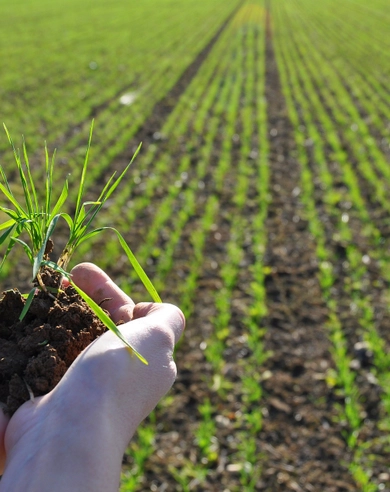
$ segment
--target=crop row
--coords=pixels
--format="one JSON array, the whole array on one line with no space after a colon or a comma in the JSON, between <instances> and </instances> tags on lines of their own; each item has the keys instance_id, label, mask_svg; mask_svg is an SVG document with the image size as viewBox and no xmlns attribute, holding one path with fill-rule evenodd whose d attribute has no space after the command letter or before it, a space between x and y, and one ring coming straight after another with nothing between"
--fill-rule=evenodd
<instances>
[{"instance_id":1,"label":"crop row","mask_svg":"<svg viewBox=\"0 0 390 492\"><path fill-rule=\"evenodd\" d=\"M183 95L161 132L174 141L187 133L191 135L183 154L179 149L170 147L164 152L159 152L156 146L151 147L143 159L150 165L158 152L153 171L140 177L138 186L145 182L145 187L141 187L140 194L123 220L134 231L132 224L141 212L151 208L152 218L148 236L155 241L157 236L162 234L162 226L169 227L167 235L171 248L162 248L162 255L158 254L155 247L154 256L161 260L163 267L156 265L156 273L165 270L165 276L168 272L165 265L172 267L176 244L172 244L172 238L184 238L183 229L198 216L197 224L186 235L190 244L192 259L190 269L182 283L186 287L181 287L182 297L180 304L187 316L193 311L194 293L203 263L203 254L204 242L214 221L218 208L218 203L213 195L206 203L199 204L199 190L204 189L209 155L217 137L219 126L219 116L224 110L230 97L233 84L229 76L234 68L230 66L231 52L225 51L229 33L224 33L208 62L204 64L188 89ZM168 192L159 203L155 201L156 187L162 183L168 183ZM143 262L147 261L152 249L143 244L135 253ZM199 158L194 169L186 151L198 147L197 154ZM180 163L176 175L172 177L172 154ZM187 477L177 470L175 476L178 483L186 483ZM181 211L180 219L172 215L172 210ZM197 112L189 111L188 104L197 106ZM128 487L132 478L128 475L123 486ZM207 135L202 138L202 130L207 125ZM164 280L156 274L160 282ZM187 466L183 470L190 473ZM191 475L195 472L191 466ZM186 197L183 204L181 197ZM168 210L166 214L160 211ZM170 219L171 224L165 224ZM177 261L174 268L178 268ZM182 190L183 184L186 189Z\"/></svg>"},{"instance_id":2,"label":"crop row","mask_svg":"<svg viewBox=\"0 0 390 492\"><path fill-rule=\"evenodd\" d=\"M161 279L162 270L166 276L166 286L172 286L172 277L164 265L175 263L175 270L180 269L180 253L184 246L191 261L186 260L186 269L179 288L180 305L196 326L196 319L203 319L200 310L205 309L204 301L196 299L200 292L209 299L210 315L199 341L204 354L205 364L204 385L212 384L203 400L198 403L198 416L193 431L197 451L195 459L184 458L179 467L169 469L177 482L185 490L191 490L191 483L206 479L218 464L220 452L228 455L226 467L239 476L238 481L247 490L253 490L258 478L258 463L257 433L261 425L260 408L252 403L260 400L261 388L259 379L253 377L264 354L261 349L261 332L258 328L259 319L265 314L264 293L261 288L247 288L245 306L239 306L241 283L244 276L249 286L257 282L263 271L261 259L265 241L262 225L266 215L267 199L267 161L266 110L264 98L264 32L258 28L263 19L255 8L245 5L231 21L193 81L193 89L208 88L200 100L190 98L191 85L181 99L190 100L197 106L196 114L180 111L185 124L178 119L176 127L191 134L187 148L197 147L197 166L186 170L185 191L177 184L184 169L179 168L177 176L169 177L170 161L162 152L158 156L159 162L167 162L167 169L155 183L172 182L162 200L153 201L152 217L149 240L135 252L155 272L152 276ZM227 443L220 435L224 430L218 422L224 422L232 411L227 407L222 413L218 409L233 385L238 388L243 400L236 424L237 430L235 438ZM240 366L240 381L226 376L227 354L233 352L238 357L243 348L251 353ZM128 472L123 480L123 491L134 481ZM252 324L253 329L245 334L240 330L244 323ZM174 131L169 135L162 129L168 139L184 137L185 133L177 135ZM219 290L207 286L206 280L211 277L211 285L220 285ZM172 216L172 210L180 211L179 220ZM171 241L171 237L180 238L175 248ZM166 249L165 235L172 247ZM248 209L249 196L255 203ZM164 244L153 251L152 245ZM203 76L211 77L206 85ZM237 324L237 316L244 318ZM251 268L253 258L258 259ZM168 253L173 255L173 259L167 258ZM259 146L263 149L260 159ZM204 187L208 198L204 199Z\"/></svg>"},{"instance_id":3,"label":"crop row","mask_svg":"<svg viewBox=\"0 0 390 492\"><path fill-rule=\"evenodd\" d=\"M388 382L390 371L389 360L386 354L388 343L375 312L389 296L385 285L373 273L374 268L379 268L383 279L388 278L388 255L383 247L384 240L370 213L370 201L374 196L384 210L388 210L388 193L383 178L388 174L388 164L363 118L355 106L360 94L355 92L354 99L346 89L340 65L325 62L332 36L316 39L316 50L311 37L317 23L310 16L312 4L302 1L283 5L278 1L274 24L284 29L276 29L275 43L290 117L294 124L295 134L302 172L302 199L305 204L311 231L317 242L317 253L320 263L320 280L329 311L329 336L332 342L336 371L327 381L342 391L344 404L340 409L340 418L348 422L347 442L355 455L350 467L351 473L364 490L376 490L377 484L373 484L372 469L384 465L377 462L372 450L379 440L386 440L389 418L389 405ZM376 429L367 416L362 389L364 379L381 387L381 419ZM365 342L373 353L373 368L365 369L354 366L354 350L359 342ZM371 199L365 192L368 185L372 191ZM349 320L344 312L349 303ZM355 40L349 39L349 50ZM340 250L344 253L340 259Z\"/></svg>"},{"instance_id":4,"label":"crop row","mask_svg":"<svg viewBox=\"0 0 390 492\"><path fill-rule=\"evenodd\" d=\"M384 75L380 73L387 64L388 51L383 42L386 38L385 33L387 29L386 22L383 22L383 18L375 18L375 24L371 23L367 27L367 19L365 19L365 29L361 31L347 23L343 22L343 16L336 15L330 5L325 14L311 11L311 16L315 21L319 34L322 38L321 42L317 45L327 63L334 67L343 76L344 84L362 111L366 113L366 121L371 124L384 139L383 145L389 145L388 139L390 130L388 123L390 118L389 105L389 99L390 95L386 83L380 82ZM373 35L382 29L383 35L380 42L373 42ZM380 59L379 64L373 56L373 50ZM332 41L327 43L322 42L325 36ZM338 57L332 56L337 46ZM352 45L355 53L350 53ZM355 56L358 50L361 56Z\"/></svg>"}]
</instances>

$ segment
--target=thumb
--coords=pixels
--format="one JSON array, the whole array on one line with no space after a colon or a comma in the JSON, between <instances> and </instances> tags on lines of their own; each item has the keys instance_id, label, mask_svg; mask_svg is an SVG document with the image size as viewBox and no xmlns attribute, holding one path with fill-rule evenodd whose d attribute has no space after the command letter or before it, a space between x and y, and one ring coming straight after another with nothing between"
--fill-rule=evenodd
<instances>
[{"instance_id":1,"label":"thumb","mask_svg":"<svg viewBox=\"0 0 390 492\"><path fill-rule=\"evenodd\" d=\"M185 328L185 317L182 311L175 305L167 303L162 303L142 302L135 305L133 313L133 320L148 317L148 319L152 318L157 323L166 327L171 330L174 336L174 343L176 344L179 340Z\"/></svg>"}]
</instances>

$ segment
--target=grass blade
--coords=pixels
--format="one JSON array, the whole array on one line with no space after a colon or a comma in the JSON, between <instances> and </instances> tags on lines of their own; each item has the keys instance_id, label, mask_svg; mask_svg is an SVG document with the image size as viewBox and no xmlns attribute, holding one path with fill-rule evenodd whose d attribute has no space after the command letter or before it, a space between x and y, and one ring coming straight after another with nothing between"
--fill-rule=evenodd
<instances>
[{"instance_id":1,"label":"grass blade","mask_svg":"<svg viewBox=\"0 0 390 492\"><path fill-rule=\"evenodd\" d=\"M111 230L115 232L121 245L134 269L148 292L152 298L155 303L161 303L162 301L158 293L153 284L130 249L122 235L115 228L109 227L102 227L92 231L85 236L80 240L80 244L85 240L89 239L101 232L105 230Z\"/></svg>"},{"instance_id":2,"label":"grass blade","mask_svg":"<svg viewBox=\"0 0 390 492\"><path fill-rule=\"evenodd\" d=\"M105 229L104 226L103 228L99 228L92 231L84 235L80 240L78 244L80 244L79 245L85 241L86 241L97 235Z\"/></svg>"},{"instance_id":3,"label":"grass blade","mask_svg":"<svg viewBox=\"0 0 390 492\"><path fill-rule=\"evenodd\" d=\"M45 212L47 215L50 214L51 201L52 191L53 176L54 154L51 162L50 162L47 145L45 141L45 169L46 173L45 186Z\"/></svg>"},{"instance_id":4,"label":"grass blade","mask_svg":"<svg viewBox=\"0 0 390 492\"><path fill-rule=\"evenodd\" d=\"M162 301L154 286L134 255L121 234L115 228L109 227L106 229L110 229L116 233L120 243L127 256L129 260L148 292L151 296L154 302L161 303Z\"/></svg>"},{"instance_id":5,"label":"grass blade","mask_svg":"<svg viewBox=\"0 0 390 492\"><path fill-rule=\"evenodd\" d=\"M122 173L110 187L104 197L105 198L101 197L102 202L102 206L104 203L111 195L115 190L125 175L139 152L141 148L142 144L140 144L132 157L131 161L128 164Z\"/></svg>"},{"instance_id":6,"label":"grass blade","mask_svg":"<svg viewBox=\"0 0 390 492\"><path fill-rule=\"evenodd\" d=\"M84 192L85 180L88 163L89 154L91 146L93 129L94 124L94 120L92 120L87 148L86 154L82 170L78 192L76 203L75 216L75 222L77 222L77 218L80 212L83 193Z\"/></svg>"},{"instance_id":7,"label":"grass blade","mask_svg":"<svg viewBox=\"0 0 390 492\"><path fill-rule=\"evenodd\" d=\"M34 263L34 259L32 250L31 249L26 242L23 241L16 237L12 237L12 240L20 244L21 244L27 255L32 265Z\"/></svg>"},{"instance_id":8,"label":"grass blade","mask_svg":"<svg viewBox=\"0 0 390 492\"><path fill-rule=\"evenodd\" d=\"M33 207L33 203L28 185L28 182L24 171L22 162L19 154L18 153L10 136L9 135L9 139L13 150L15 160L19 173L20 181L22 185L25 202L29 216L33 215L34 210ZM27 168L29 163L26 163Z\"/></svg>"},{"instance_id":9,"label":"grass blade","mask_svg":"<svg viewBox=\"0 0 390 492\"><path fill-rule=\"evenodd\" d=\"M35 212L39 214L39 210L38 199L35 186L34 181L32 177L31 170L28 157L26 144L24 138L23 139L23 152L26 165L28 180L29 178L30 187L33 199L30 197L30 201L33 209L35 208ZM26 182L26 188L28 192L28 187Z\"/></svg>"},{"instance_id":10,"label":"grass blade","mask_svg":"<svg viewBox=\"0 0 390 492\"><path fill-rule=\"evenodd\" d=\"M70 280L71 285L84 300L93 311L100 320L126 345L129 350L131 354L135 354L139 359L142 362L146 365L148 365L148 361L126 340L118 328L112 320L98 304L94 301L83 291L79 288Z\"/></svg>"},{"instance_id":11,"label":"grass blade","mask_svg":"<svg viewBox=\"0 0 390 492\"><path fill-rule=\"evenodd\" d=\"M12 220L10 220L0 226L0 228L1 230L7 227L9 228L1 235L0 240L0 245L4 243L4 242L9 236L15 228L16 226L16 222Z\"/></svg>"},{"instance_id":12,"label":"grass blade","mask_svg":"<svg viewBox=\"0 0 390 492\"><path fill-rule=\"evenodd\" d=\"M36 277L38 273L42 263L44 256L48 240L52 234L60 216L62 216L59 214L55 216L54 216L50 223L48 228L42 245L37 255L34 259L33 268L33 275L32 279L34 280Z\"/></svg>"},{"instance_id":13,"label":"grass blade","mask_svg":"<svg viewBox=\"0 0 390 492\"><path fill-rule=\"evenodd\" d=\"M24 210L19 204L18 202L13 195L12 192L1 183L0 184L0 190L6 197L11 203L15 208L19 215L23 217L27 217L28 216Z\"/></svg>"},{"instance_id":14,"label":"grass blade","mask_svg":"<svg viewBox=\"0 0 390 492\"><path fill-rule=\"evenodd\" d=\"M49 216L57 215L60 211L68 196L68 179L66 179L63 188L59 197L52 211L46 214Z\"/></svg>"},{"instance_id":15,"label":"grass blade","mask_svg":"<svg viewBox=\"0 0 390 492\"><path fill-rule=\"evenodd\" d=\"M67 272L56 263L52 261L48 260L43 260L42 263L42 265L46 266L60 273L64 276L70 280L71 276L68 272Z\"/></svg>"},{"instance_id":16,"label":"grass blade","mask_svg":"<svg viewBox=\"0 0 390 492\"><path fill-rule=\"evenodd\" d=\"M20 221L20 217L13 209L9 209L0 205L0 211L4 212L7 215L15 222L19 222Z\"/></svg>"},{"instance_id":17,"label":"grass blade","mask_svg":"<svg viewBox=\"0 0 390 492\"><path fill-rule=\"evenodd\" d=\"M14 219L10 219L2 224L0 224L0 230L2 230L11 227L11 226L16 224L16 221ZM1 245L1 241L0 243Z\"/></svg>"},{"instance_id":18,"label":"grass blade","mask_svg":"<svg viewBox=\"0 0 390 492\"><path fill-rule=\"evenodd\" d=\"M7 247L7 249L1 261L0 266L0 271L1 271L10 253L14 246L17 241L15 237L13 237L15 236L11 237L10 241ZM17 234L17 231L16 232Z\"/></svg>"},{"instance_id":19,"label":"grass blade","mask_svg":"<svg viewBox=\"0 0 390 492\"><path fill-rule=\"evenodd\" d=\"M61 215L63 219L67 222L68 226L70 229L71 231L74 226L74 221L70 215L66 213L62 213Z\"/></svg>"},{"instance_id":20,"label":"grass blade","mask_svg":"<svg viewBox=\"0 0 390 492\"><path fill-rule=\"evenodd\" d=\"M111 184L116 174L116 172L113 173L102 191L98 199L95 203L97 205L96 208L92 208L84 218L88 217L90 214L88 221L85 225L85 229L88 229L95 217L99 212L105 203L118 186L127 172L129 168L133 162L141 148L142 144L140 144L134 154L131 160L126 167L119 177L117 178L113 184Z\"/></svg>"},{"instance_id":21,"label":"grass blade","mask_svg":"<svg viewBox=\"0 0 390 492\"><path fill-rule=\"evenodd\" d=\"M7 189L12 196L12 192L8 181L6 175L2 166L0 164L0 173L5 185L6 185Z\"/></svg>"},{"instance_id":22,"label":"grass blade","mask_svg":"<svg viewBox=\"0 0 390 492\"><path fill-rule=\"evenodd\" d=\"M21 313L19 317L19 321L22 321L27 313L29 309L35 294L36 290L37 290L35 286L29 293L26 300L25 304Z\"/></svg>"}]
</instances>

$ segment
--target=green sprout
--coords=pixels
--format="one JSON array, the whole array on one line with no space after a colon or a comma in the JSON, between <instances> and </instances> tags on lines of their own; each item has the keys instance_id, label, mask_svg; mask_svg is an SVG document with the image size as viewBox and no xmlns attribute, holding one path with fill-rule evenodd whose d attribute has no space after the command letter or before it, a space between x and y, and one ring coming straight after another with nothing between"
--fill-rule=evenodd
<instances>
[{"instance_id":1,"label":"green sprout","mask_svg":"<svg viewBox=\"0 0 390 492\"><path fill-rule=\"evenodd\" d=\"M84 189L93 130L92 122L85 159L82 170L76 201L74 214L65 213L63 209L69 194L69 184L66 178L61 192L56 200L53 199L53 174L55 153L50 160L46 145L45 148L45 188L44 199L40 199L31 171L25 142L23 142L24 165L5 125L4 128L13 151L23 192L21 201L13 193L2 166L0 164L0 191L11 205L7 206L0 204L0 210L9 218L0 225L0 246L7 242L7 247L0 264L0 272L14 246L18 244L22 246L32 266L32 280L34 287L26 296L26 302L19 319L22 320L28 311L38 287L52 297L60 290L45 285L42 276L43 268L49 268L64 276L102 322L120 338L130 351L136 355L143 363L147 364L146 359L127 342L116 325L100 306L93 301L88 295L75 285L67 269L70 259L79 245L106 230L111 230L117 235L119 242L140 279L155 302L161 302L159 295L119 231L112 227L101 227L91 230L91 225L96 216L122 180L140 149L140 145L133 157L122 173L117 177L114 171L96 201L83 201ZM51 238L59 218L64 219L69 229L69 238L57 261L53 262L48 259L48 252L51 248ZM27 235L28 239L20 239L22 234Z\"/></svg>"}]
</instances>

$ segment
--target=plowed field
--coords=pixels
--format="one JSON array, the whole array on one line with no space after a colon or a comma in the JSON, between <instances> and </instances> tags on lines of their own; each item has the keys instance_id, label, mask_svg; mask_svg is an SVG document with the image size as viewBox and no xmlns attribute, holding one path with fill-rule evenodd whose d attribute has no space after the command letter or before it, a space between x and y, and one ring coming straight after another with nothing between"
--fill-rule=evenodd
<instances>
[{"instance_id":1,"label":"plowed field","mask_svg":"<svg viewBox=\"0 0 390 492\"><path fill-rule=\"evenodd\" d=\"M8 101L2 117L13 134L10 109L23 88L26 100L36 97L43 113L32 110L32 128L58 147L58 158L64 170L76 170L92 116L96 131L91 158L90 191L115 169L123 169L141 140L144 144L128 179L99 219L121 230L165 301L179 304L188 318L185 336L177 349L178 379L170 393L142 426L124 458L121 491L309 491L390 491L390 267L390 13L385 0L325 0L189 1L186 9L172 1L163 0L158 14L152 0L126 11L125 1L114 0L115 14L103 23L104 2L98 2L93 14L94 28L100 29L109 43L92 58L87 45L79 52L87 74L66 77L69 96L50 129L52 102L62 80L50 82L46 106L37 88L3 86L0 98ZM80 250L75 261L95 261L138 301L146 296L113 237L101 236L94 244ZM18 259L2 276L4 289L27 277L24 261ZM125 35L125 14L143 22L139 41ZM31 145L36 170L41 159L37 132ZM60 37L59 46L74 45L79 35ZM103 67L115 58L115 73ZM15 126L30 125L25 116ZM92 42L92 28L83 34ZM112 30L117 30L117 42L112 41ZM9 156L3 145L5 163Z\"/></svg>"}]
</instances>

